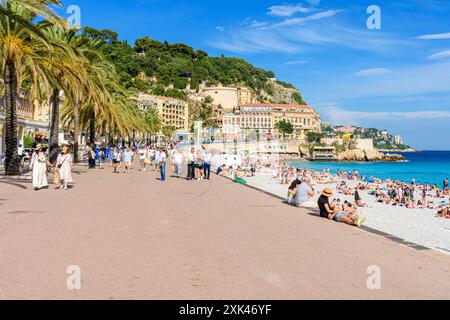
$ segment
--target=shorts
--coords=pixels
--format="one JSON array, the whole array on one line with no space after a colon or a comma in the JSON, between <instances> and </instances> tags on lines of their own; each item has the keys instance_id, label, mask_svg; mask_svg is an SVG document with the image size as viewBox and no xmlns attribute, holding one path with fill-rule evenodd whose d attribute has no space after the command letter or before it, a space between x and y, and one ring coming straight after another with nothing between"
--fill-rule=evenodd
<instances>
[{"instance_id":1,"label":"shorts","mask_svg":"<svg viewBox=\"0 0 450 320\"><path fill-rule=\"evenodd\" d=\"M199 169L203 169L203 164L195 164L195 168Z\"/></svg>"},{"instance_id":2,"label":"shorts","mask_svg":"<svg viewBox=\"0 0 450 320\"><path fill-rule=\"evenodd\" d=\"M119 164L121 162L118 160L113 160L114 165L115 164Z\"/></svg>"},{"instance_id":3,"label":"shorts","mask_svg":"<svg viewBox=\"0 0 450 320\"><path fill-rule=\"evenodd\" d=\"M341 213L337 213L334 218L335 221L337 222L341 222L340 219L341 216L344 216L349 217L349 213L345 212L339 212Z\"/></svg>"}]
</instances>

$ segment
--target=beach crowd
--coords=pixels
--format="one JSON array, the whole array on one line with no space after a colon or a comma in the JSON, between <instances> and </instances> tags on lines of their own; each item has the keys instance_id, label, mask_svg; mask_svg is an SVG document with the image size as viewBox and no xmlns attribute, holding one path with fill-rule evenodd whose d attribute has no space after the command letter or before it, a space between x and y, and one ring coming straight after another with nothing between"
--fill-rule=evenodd
<instances>
[{"instance_id":1,"label":"beach crowd","mask_svg":"<svg viewBox=\"0 0 450 320\"><path fill-rule=\"evenodd\" d=\"M415 180L408 183L399 180L395 181L390 179L384 180L373 177L363 176L357 171L346 172L339 170L337 174L331 174L329 170L316 171L297 168L284 164L273 163L269 165L274 177L281 184L289 184L289 181L294 180L294 184L299 180L304 181L315 184L333 186L337 193L354 198L354 202L351 208L348 208L349 202L343 204L347 213L353 212L354 208L365 207L366 205L361 196L361 192L364 191L369 195L374 197L376 202L386 205L402 207L410 209L428 209L437 210L437 216L443 218L450 219L450 191L448 178L444 178L441 189L435 184L425 183L421 183ZM290 196L294 191L294 185L291 185L289 189ZM335 199L334 203L340 205L340 199ZM292 199L289 195L287 199Z\"/></svg>"}]
</instances>

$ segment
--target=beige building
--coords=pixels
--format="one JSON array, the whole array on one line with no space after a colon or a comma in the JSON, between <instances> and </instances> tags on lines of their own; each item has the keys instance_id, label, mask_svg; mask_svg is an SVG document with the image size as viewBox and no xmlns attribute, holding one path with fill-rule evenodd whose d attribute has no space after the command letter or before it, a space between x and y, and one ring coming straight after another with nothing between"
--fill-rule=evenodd
<instances>
[{"instance_id":1,"label":"beige building","mask_svg":"<svg viewBox=\"0 0 450 320\"><path fill-rule=\"evenodd\" d=\"M189 132L189 109L188 102L186 101L174 98L158 96L140 93L138 99L138 107L142 110L147 110L150 108L156 109L163 120L165 125L175 126L177 130L177 133L182 133Z\"/></svg>"},{"instance_id":2,"label":"beige building","mask_svg":"<svg viewBox=\"0 0 450 320\"><path fill-rule=\"evenodd\" d=\"M213 100L213 104L222 106L226 112L231 112L239 106L256 102L256 94L250 89L242 87L208 87L203 89L202 94L203 97L211 97Z\"/></svg>"},{"instance_id":3,"label":"beige building","mask_svg":"<svg viewBox=\"0 0 450 320\"><path fill-rule=\"evenodd\" d=\"M244 130L251 130L258 131L261 135L270 136L276 132L276 124L283 120L291 123L294 128L294 133L291 138L299 140L305 139L306 133L310 131L317 132L321 132L320 118L319 114L311 107L306 105L288 105L264 103L258 104L249 104L243 105L233 114L226 114L223 118L223 130L232 133L236 133L237 129Z\"/></svg>"},{"instance_id":4,"label":"beige building","mask_svg":"<svg viewBox=\"0 0 450 320\"><path fill-rule=\"evenodd\" d=\"M34 138L39 135L45 137L48 133L48 117L37 117L36 105L32 103L30 98L21 92L17 99L17 129L19 144L24 145L24 137L29 134ZM4 97L0 97L0 153L4 154L6 148L5 143L6 132L5 121L6 116L5 111ZM0 85L2 85L1 81Z\"/></svg>"}]
</instances>

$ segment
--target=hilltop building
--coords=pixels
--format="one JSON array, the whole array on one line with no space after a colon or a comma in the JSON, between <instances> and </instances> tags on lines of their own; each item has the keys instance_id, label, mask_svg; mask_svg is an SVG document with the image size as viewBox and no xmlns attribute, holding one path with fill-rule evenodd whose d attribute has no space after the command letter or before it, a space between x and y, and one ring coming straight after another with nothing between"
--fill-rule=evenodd
<instances>
[{"instance_id":1,"label":"hilltop building","mask_svg":"<svg viewBox=\"0 0 450 320\"><path fill-rule=\"evenodd\" d=\"M250 89L242 87L207 87L203 89L202 94L203 97L211 97L213 100L213 104L222 106L226 112L232 112L236 107L247 104L256 103L257 99L256 94Z\"/></svg>"}]
</instances>

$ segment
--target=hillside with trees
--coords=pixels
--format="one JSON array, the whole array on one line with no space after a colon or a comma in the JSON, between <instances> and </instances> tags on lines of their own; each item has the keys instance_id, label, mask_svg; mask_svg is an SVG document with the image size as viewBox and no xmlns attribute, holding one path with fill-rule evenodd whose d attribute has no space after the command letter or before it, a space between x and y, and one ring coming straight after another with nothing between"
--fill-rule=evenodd
<instances>
[{"instance_id":1,"label":"hillside with trees","mask_svg":"<svg viewBox=\"0 0 450 320\"><path fill-rule=\"evenodd\" d=\"M188 93L199 92L201 85L212 86L218 85L229 86L243 86L251 88L258 94L260 99L266 99L278 103L293 103L304 104L303 98L298 90L291 84L280 81L273 81L275 74L271 71L267 71L256 67L242 59L222 56L218 57L212 57L202 50L195 50L191 47L180 43L173 44L158 41L145 37L138 39L132 47L125 41L121 41L118 34L109 30L98 30L90 28L85 28L83 34L92 39L98 39L102 41L101 49L106 58L113 63L123 84L128 88L132 88L142 91L184 99Z\"/></svg>"}]
</instances>

